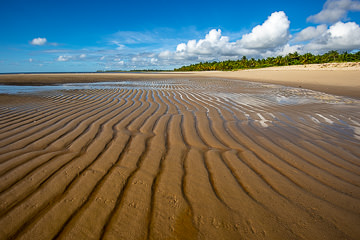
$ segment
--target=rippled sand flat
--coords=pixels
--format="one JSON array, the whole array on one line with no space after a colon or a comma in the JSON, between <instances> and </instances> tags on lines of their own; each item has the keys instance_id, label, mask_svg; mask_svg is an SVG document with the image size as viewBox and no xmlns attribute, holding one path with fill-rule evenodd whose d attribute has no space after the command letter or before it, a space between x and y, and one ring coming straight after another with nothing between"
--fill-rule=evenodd
<instances>
[{"instance_id":1,"label":"rippled sand flat","mask_svg":"<svg viewBox=\"0 0 360 240\"><path fill-rule=\"evenodd\" d=\"M136 80L85 89L58 90L22 95L0 96L0 239L245 239L360 239L360 104L359 100L297 88L212 78L205 79L169 78Z\"/></svg>"}]
</instances>

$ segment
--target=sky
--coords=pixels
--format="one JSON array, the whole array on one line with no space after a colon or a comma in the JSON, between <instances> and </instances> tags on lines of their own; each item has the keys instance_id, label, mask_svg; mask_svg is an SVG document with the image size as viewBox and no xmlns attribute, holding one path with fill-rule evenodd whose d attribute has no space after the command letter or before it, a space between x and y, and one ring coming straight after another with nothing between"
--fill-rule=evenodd
<instances>
[{"instance_id":1,"label":"sky","mask_svg":"<svg viewBox=\"0 0 360 240\"><path fill-rule=\"evenodd\" d=\"M321 54L330 50L347 51L358 51L360 47L360 0L308 0L296 1L266 0L248 1L236 0L219 1L185 0L179 1L157 0L153 1L69 0L10 0L0 0L0 73L25 72L93 72L99 70L170 69L203 61L216 61L240 59L243 55L249 58L264 58L272 56L285 55L292 52Z\"/></svg>"}]
</instances>

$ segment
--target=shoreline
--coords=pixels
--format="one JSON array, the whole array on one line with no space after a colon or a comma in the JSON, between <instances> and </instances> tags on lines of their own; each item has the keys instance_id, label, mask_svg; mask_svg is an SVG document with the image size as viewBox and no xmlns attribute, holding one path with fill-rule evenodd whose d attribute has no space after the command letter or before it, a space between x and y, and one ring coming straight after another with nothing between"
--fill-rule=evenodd
<instances>
[{"instance_id":1,"label":"shoreline","mask_svg":"<svg viewBox=\"0 0 360 240\"><path fill-rule=\"evenodd\" d=\"M308 89L336 95L351 97L360 99L360 63L354 63L334 63L320 64L298 65L255 69L231 71L230 72L220 71L188 72L162 72L147 74L149 73L69 73L13 74L4 74L0 75L0 84L15 85L47 85L67 83L75 83L98 82L114 81L133 80L156 79L177 78L175 79L192 78L216 78L233 79L246 81L276 84L292 87Z\"/></svg>"},{"instance_id":2,"label":"shoreline","mask_svg":"<svg viewBox=\"0 0 360 240\"><path fill-rule=\"evenodd\" d=\"M360 220L360 114L359 109L360 101L308 90L233 80L204 73L183 75L159 74L153 78L139 74L130 81L129 76L121 75L124 87L107 87L103 84L98 88L88 88L62 91L47 91L26 95L0 95L0 227L0 239L55 239L316 239L360 239L360 230L357 224ZM67 79L90 80L86 75L66 75ZM52 81L64 79L64 75L51 75ZM108 80L106 74L100 79L97 74L92 80Z\"/></svg>"}]
</instances>

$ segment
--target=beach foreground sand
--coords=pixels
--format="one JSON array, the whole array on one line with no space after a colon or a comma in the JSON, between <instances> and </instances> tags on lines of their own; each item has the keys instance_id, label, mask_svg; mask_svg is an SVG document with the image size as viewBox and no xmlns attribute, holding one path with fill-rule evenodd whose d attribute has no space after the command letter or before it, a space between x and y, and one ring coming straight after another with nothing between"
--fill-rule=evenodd
<instances>
[{"instance_id":1,"label":"beach foreground sand","mask_svg":"<svg viewBox=\"0 0 360 240\"><path fill-rule=\"evenodd\" d=\"M0 95L0 239L263 239L360 239L360 103L359 99L327 94L301 88L282 87L278 85L234 80L231 71L227 79L207 73L183 74L125 74L119 78L120 74L24 75L34 84L51 82L124 81L120 84L109 83L80 89L50 91L13 95ZM11 75L12 81L24 82L27 78Z\"/></svg>"}]
</instances>

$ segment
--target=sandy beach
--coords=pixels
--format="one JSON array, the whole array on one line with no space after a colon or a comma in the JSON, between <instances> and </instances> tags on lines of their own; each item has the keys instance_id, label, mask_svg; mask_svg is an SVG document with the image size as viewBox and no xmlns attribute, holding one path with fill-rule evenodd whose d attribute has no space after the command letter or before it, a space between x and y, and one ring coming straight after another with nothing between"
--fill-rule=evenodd
<instances>
[{"instance_id":1,"label":"sandy beach","mask_svg":"<svg viewBox=\"0 0 360 240\"><path fill-rule=\"evenodd\" d=\"M360 99L360 63L328 63L326 64L316 64L278 67L233 71L188 72L182 72L138 73L88 73L40 74L0 74L0 84L35 85L91 82L117 81L132 80L161 79L166 79L170 78L174 79L191 78L224 78L276 84L299 88L304 88L336 95L353 97Z\"/></svg>"},{"instance_id":2,"label":"sandy beach","mask_svg":"<svg viewBox=\"0 0 360 240\"><path fill-rule=\"evenodd\" d=\"M75 88L28 92L12 95L0 93L0 239L360 239L360 68L358 64L351 65L339 64L273 68L230 72L152 73L40 74L0 75L0 83L24 85L36 85L70 83L90 83L75 85Z\"/></svg>"}]
</instances>

